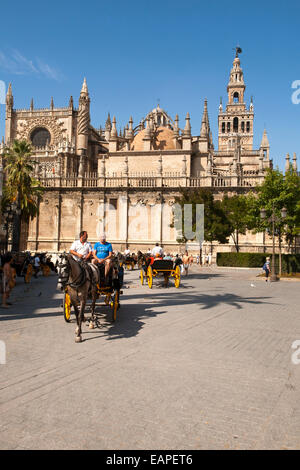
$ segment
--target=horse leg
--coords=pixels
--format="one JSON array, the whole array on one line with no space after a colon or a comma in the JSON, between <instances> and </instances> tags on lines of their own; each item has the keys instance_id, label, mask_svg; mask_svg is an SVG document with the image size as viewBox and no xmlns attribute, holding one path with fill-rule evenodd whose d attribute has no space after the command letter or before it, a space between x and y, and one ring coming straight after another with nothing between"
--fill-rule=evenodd
<instances>
[{"instance_id":1,"label":"horse leg","mask_svg":"<svg viewBox=\"0 0 300 470\"><path fill-rule=\"evenodd\" d=\"M74 307L76 318L77 326L75 330L75 342L78 343L82 341L81 330L81 315L77 305L74 302Z\"/></svg>"},{"instance_id":2,"label":"horse leg","mask_svg":"<svg viewBox=\"0 0 300 470\"><path fill-rule=\"evenodd\" d=\"M86 303L86 299L83 295L81 302L80 303L80 315L79 313L80 321L80 333L81 331L81 324L84 318L84 314Z\"/></svg>"},{"instance_id":3,"label":"horse leg","mask_svg":"<svg viewBox=\"0 0 300 470\"><path fill-rule=\"evenodd\" d=\"M81 322L87 321L87 320L84 313L85 313L86 299L87 299L88 291L84 292L82 294L80 305L80 312Z\"/></svg>"},{"instance_id":4,"label":"horse leg","mask_svg":"<svg viewBox=\"0 0 300 470\"><path fill-rule=\"evenodd\" d=\"M95 288L93 288L92 291L92 298L91 313L91 317L89 325L90 330L95 328L95 307L97 295L97 292Z\"/></svg>"}]
</instances>

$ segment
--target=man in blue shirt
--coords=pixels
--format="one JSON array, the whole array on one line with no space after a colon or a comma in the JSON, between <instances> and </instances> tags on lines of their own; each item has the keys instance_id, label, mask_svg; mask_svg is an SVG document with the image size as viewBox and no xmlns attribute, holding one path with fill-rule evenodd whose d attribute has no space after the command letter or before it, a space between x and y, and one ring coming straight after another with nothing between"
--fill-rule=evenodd
<instances>
[{"instance_id":1,"label":"man in blue shirt","mask_svg":"<svg viewBox=\"0 0 300 470\"><path fill-rule=\"evenodd\" d=\"M93 251L93 264L103 264L104 262L105 268L105 276L106 280L112 265L112 246L110 243L106 242L106 235L102 234L100 238L100 242L95 243Z\"/></svg>"}]
</instances>

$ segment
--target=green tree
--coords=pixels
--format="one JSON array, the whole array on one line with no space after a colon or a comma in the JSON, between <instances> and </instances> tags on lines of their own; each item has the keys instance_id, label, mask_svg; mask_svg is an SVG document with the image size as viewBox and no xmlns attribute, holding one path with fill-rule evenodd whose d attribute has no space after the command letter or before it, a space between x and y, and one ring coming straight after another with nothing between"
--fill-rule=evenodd
<instances>
[{"instance_id":1,"label":"green tree","mask_svg":"<svg viewBox=\"0 0 300 470\"><path fill-rule=\"evenodd\" d=\"M222 207L224 211L231 226L231 235L237 252L239 252L239 234L246 234L246 231L249 225L248 206L249 206L247 197L244 195L235 195L231 197L225 195L222 202Z\"/></svg>"},{"instance_id":2,"label":"green tree","mask_svg":"<svg viewBox=\"0 0 300 470\"><path fill-rule=\"evenodd\" d=\"M287 210L287 216L284 222L284 229L286 241L291 249L297 238L300 234L300 176L290 167L289 171L286 171L284 179L284 186L281 195L282 200Z\"/></svg>"},{"instance_id":3,"label":"green tree","mask_svg":"<svg viewBox=\"0 0 300 470\"><path fill-rule=\"evenodd\" d=\"M281 246L284 235L290 246L296 240L296 236L300 233L300 206L299 202L300 198L300 184L299 175L291 169L284 174L278 169L268 169L263 183L256 188L258 197L253 199L249 207L249 220L252 222L248 225L255 232L263 232L267 231L269 235L273 235L272 223L270 219L274 210L276 220L274 226L274 236L278 236L279 250L279 273L281 270ZM266 217L263 221L260 216L260 211L263 207L266 211ZM287 216L284 220L281 216L281 210L285 207L287 210Z\"/></svg>"},{"instance_id":4,"label":"green tree","mask_svg":"<svg viewBox=\"0 0 300 470\"><path fill-rule=\"evenodd\" d=\"M38 199L43 195L43 188L38 180L34 176L34 162L32 158L32 152L31 147L26 140L15 140L10 148L6 148L4 154L4 182L2 204L2 211L11 203L15 202L21 213L20 215L15 214L13 240L13 250L18 251L19 247L21 219L26 222L31 218L33 219L38 213Z\"/></svg>"},{"instance_id":5,"label":"green tree","mask_svg":"<svg viewBox=\"0 0 300 470\"><path fill-rule=\"evenodd\" d=\"M184 204L192 204L192 230L196 233L196 204L204 204L204 240L211 242L211 252L213 240L223 244L228 242L231 231L231 225L223 209L221 201L215 200L212 192L208 189L201 189L203 188L191 191L187 189L181 189L181 195L175 198L175 203L179 204L182 209L181 216L181 220L176 220L176 214L174 223L175 222L182 224L184 234ZM185 242L188 240L183 236L180 242Z\"/></svg>"}]
</instances>

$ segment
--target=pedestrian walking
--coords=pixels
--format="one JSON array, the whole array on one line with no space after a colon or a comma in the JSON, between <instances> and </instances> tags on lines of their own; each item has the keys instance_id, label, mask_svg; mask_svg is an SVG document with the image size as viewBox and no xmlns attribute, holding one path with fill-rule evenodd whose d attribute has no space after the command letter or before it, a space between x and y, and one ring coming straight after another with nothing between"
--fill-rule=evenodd
<instances>
[{"instance_id":1,"label":"pedestrian walking","mask_svg":"<svg viewBox=\"0 0 300 470\"><path fill-rule=\"evenodd\" d=\"M269 278L270 270L270 259L271 258L267 257L262 269L265 271L265 275L266 277L265 281L268 282Z\"/></svg>"},{"instance_id":2,"label":"pedestrian walking","mask_svg":"<svg viewBox=\"0 0 300 470\"><path fill-rule=\"evenodd\" d=\"M6 300L9 298L13 279L13 270L11 266L11 265L13 258L11 253L7 253L4 258L4 261L2 277L2 308L9 308L9 305L12 305Z\"/></svg>"},{"instance_id":3,"label":"pedestrian walking","mask_svg":"<svg viewBox=\"0 0 300 470\"><path fill-rule=\"evenodd\" d=\"M182 259L183 263L183 268L186 276L188 275L189 261L189 256L187 251L186 251Z\"/></svg>"}]
</instances>

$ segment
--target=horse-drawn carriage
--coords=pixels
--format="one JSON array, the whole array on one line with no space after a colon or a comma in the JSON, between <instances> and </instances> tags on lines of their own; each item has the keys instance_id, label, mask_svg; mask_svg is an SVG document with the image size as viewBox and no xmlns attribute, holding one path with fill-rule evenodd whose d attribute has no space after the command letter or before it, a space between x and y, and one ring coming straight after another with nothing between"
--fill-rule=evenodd
<instances>
[{"instance_id":1,"label":"horse-drawn carriage","mask_svg":"<svg viewBox=\"0 0 300 470\"><path fill-rule=\"evenodd\" d=\"M112 260L112 267L106 280L104 273L105 268L104 264L97 266L91 263L75 261L71 255L65 253L60 256L60 260L58 264L58 286L64 291L63 308L64 318L66 322L70 322L71 312L73 306L77 323L76 335L75 342L81 342L81 322L85 320L89 321L89 328L100 327L100 322L99 318L101 314L95 311L97 301L102 297L104 300L104 306L110 307L112 312L112 321L114 322L117 317L117 312L120 307L120 299L121 289L123 282L123 270L120 268L118 258L114 257ZM85 313L85 309L89 300L89 305L91 313L91 317L86 320Z\"/></svg>"},{"instance_id":2,"label":"horse-drawn carriage","mask_svg":"<svg viewBox=\"0 0 300 470\"><path fill-rule=\"evenodd\" d=\"M11 264L12 268L16 270L16 275L19 277L24 277L24 281L25 283L29 283L31 279L33 272L33 260L29 252L16 252L18 253L13 253L13 260Z\"/></svg>"},{"instance_id":3,"label":"horse-drawn carriage","mask_svg":"<svg viewBox=\"0 0 300 470\"><path fill-rule=\"evenodd\" d=\"M39 252L35 254L39 257L40 261L40 266L42 274L46 277L47 277L50 275L51 271L56 272L57 270L54 263L51 260L52 256L47 254L47 252Z\"/></svg>"},{"instance_id":4,"label":"horse-drawn carriage","mask_svg":"<svg viewBox=\"0 0 300 470\"><path fill-rule=\"evenodd\" d=\"M171 260L159 259L154 259L149 256L145 256L141 266L140 275L140 281L143 286L145 278L150 289L152 288L153 282L153 278L159 277L159 276L164 278L164 286L167 287L169 283L169 278L172 277L174 278L174 283L176 288L179 288L181 275L180 270L180 266Z\"/></svg>"},{"instance_id":5,"label":"horse-drawn carriage","mask_svg":"<svg viewBox=\"0 0 300 470\"><path fill-rule=\"evenodd\" d=\"M120 290L115 288L115 287L111 281L109 287L102 284L97 284L97 301L102 297L104 298L104 305L110 307L112 311L112 322L116 321L117 316L117 312L120 307ZM71 311L72 307L71 298L66 287L64 294L63 303L63 308L64 318L66 322L71 322ZM97 317L95 312L96 324L98 323ZM91 296L88 297L91 299Z\"/></svg>"},{"instance_id":6,"label":"horse-drawn carriage","mask_svg":"<svg viewBox=\"0 0 300 470\"><path fill-rule=\"evenodd\" d=\"M125 267L127 271L128 270L133 270L137 261L136 257L133 255L119 255L120 265Z\"/></svg>"}]
</instances>

